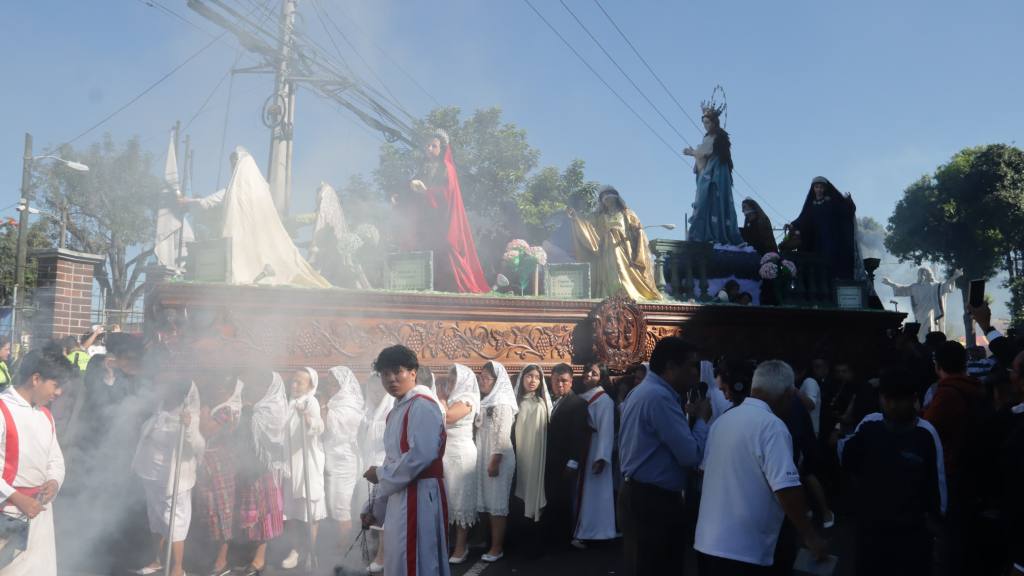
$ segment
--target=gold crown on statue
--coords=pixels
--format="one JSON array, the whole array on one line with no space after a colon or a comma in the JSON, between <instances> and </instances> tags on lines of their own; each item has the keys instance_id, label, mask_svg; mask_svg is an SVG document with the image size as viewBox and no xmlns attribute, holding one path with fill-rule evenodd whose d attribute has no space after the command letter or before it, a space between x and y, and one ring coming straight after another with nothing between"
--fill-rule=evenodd
<instances>
[{"instance_id":1,"label":"gold crown on statue","mask_svg":"<svg viewBox=\"0 0 1024 576\"><path fill-rule=\"evenodd\" d=\"M709 100L703 100L701 103L702 117L707 117L718 120L724 113L727 119L727 109L728 107L724 90L721 85L716 85Z\"/></svg>"}]
</instances>

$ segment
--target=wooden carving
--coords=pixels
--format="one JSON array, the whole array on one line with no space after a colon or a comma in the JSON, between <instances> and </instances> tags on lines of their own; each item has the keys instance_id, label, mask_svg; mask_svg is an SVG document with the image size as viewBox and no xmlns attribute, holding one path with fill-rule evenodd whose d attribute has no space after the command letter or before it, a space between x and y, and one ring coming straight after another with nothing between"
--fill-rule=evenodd
<instances>
[{"instance_id":1,"label":"wooden carving","mask_svg":"<svg viewBox=\"0 0 1024 576\"><path fill-rule=\"evenodd\" d=\"M613 371L620 372L626 370L630 365L644 360L647 341L647 327L643 313L634 300L623 294L619 294L602 302L594 311L592 315L594 353L598 360L604 363Z\"/></svg>"}]
</instances>

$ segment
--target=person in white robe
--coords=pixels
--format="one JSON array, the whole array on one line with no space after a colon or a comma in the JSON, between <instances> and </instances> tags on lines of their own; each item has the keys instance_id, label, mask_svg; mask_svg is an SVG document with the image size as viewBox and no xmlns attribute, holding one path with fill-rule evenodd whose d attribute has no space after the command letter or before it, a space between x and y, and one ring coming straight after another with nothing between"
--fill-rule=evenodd
<instances>
[{"instance_id":1,"label":"person in white robe","mask_svg":"<svg viewBox=\"0 0 1024 576\"><path fill-rule=\"evenodd\" d=\"M131 468L142 480L145 494L149 527L157 542L155 560L142 571L163 571L162 565L167 537L172 541L172 564L170 574L180 576L184 574L183 565L185 542L191 524L192 508L192 490L196 483L199 461L205 449L205 441L199 430L200 399L195 383L186 380L178 381L156 382L165 391L157 412L144 423ZM184 432L183 451L178 455L179 436Z\"/></svg>"},{"instance_id":2,"label":"person in white robe","mask_svg":"<svg viewBox=\"0 0 1024 576\"><path fill-rule=\"evenodd\" d=\"M286 441L290 480L284 482L284 512L287 525L291 525L295 544L282 563L282 568L292 569L299 565L300 558L308 561L308 555L314 552L319 521L327 517L325 497L325 457L321 436L324 431L324 424L319 403L315 395L320 381L316 369L308 367L294 372L290 385L291 397ZM300 534L297 523L307 524Z\"/></svg>"},{"instance_id":3,"label":"person in white robe","mask_svg":"<svg viewBox=\"0 0 1024 576\"><path fill-rule=\"evenodd\" d=\"M154 254L158 264L177 273L181 271L187 257L187 245L195 240L191 224L186 220L182 207L182 197L178 171L175 145L176 133L171 133L165 165L165 181L166 187L160 198L160 205L157 212Z\"/></svg>"},{"instance_id":4,"label":"person in white robe","mask_svg":"<svg viewBox=\"0 0 1024 576\"><path fill-rule=\"evenodd\" d=\"M183 205L207 208L222 205L223 217L219 237L230 238L230 275L228 282L234 284L252 284L258 280L261 285L279 285L318 288L330 287L330 283L319 274L302 256L282 222L273 202L268 185L251 155L243 147L237 147L233 155L233 173L226 189L205 198L182 198Z\"/></svg>"},{"instance_id":5,"label":"person in white robe","mask_svg":"<svg viewBox=\"0 0 1024 576\"><path fill-rule=\"evenodd\" d=\"M0 457L4 476L0 480L0 493L3 514L9 519L28 520L26 547L8 564L0 569L0 576L57 576L57 562L52 503L64 481L65 471L64 460L56 435L53 420L45 406L60 394L60 386L72 378L72 366L63 356L33 351L22 359L13 386L7 386L0 394L0 409L3 413L3 421L0 425Z\"/></svg>"},{"instance_id":6,"label":"person in white robe","mask_svg":"<svg viewBox=\"0 0 1024 576\"><path fill-rule=\"evenodd\" d=\"M366 276L362 266L356 259L352 242L357 238L360 246L363 239L349 229L337 192L329 184L321 182L317 195L317 206L313 231L309 251L309 261L312 266L334 285L347 288L368 289L372 287Z\"/></svg>"},{"instance_id":7,"label":"person in white robe","mask_svg":"<svg viewBox=\"0 0 1024 576\"><path fill-rule=\"evenodd\" d=\"M385 430L385 462L380 466L370 467L363 476L376 486L373 499L386 502L384 529L386 545L383 572L389 576L448 576L447 509L443 465L445 446L444 419L435 396L430 389L417 383L418 361L414 352L399 344L382 350L374 364L388 393L396 399ZM364 509L363 522L365 527L374 522L371 511L380 507L376 502L368 502Z\"/></svg>"},{"instance_id":8,"label":"person in white robe","mask_svg":"<svg viewBox=\"0 0 1024 576\"><path fill-rule=\"evenodd\" d=\"M447 442L443 460L445 481L448 492L448 515L450 523L456 526L456 541L449 561L453 564L460 564L466 561L468 553L468 530L475 524L477 515L476 479L477 449L473 439L473 423L479 410L480 396L477 378L471 369L461 364L456 364L449 370L447 380L437 388L438 396L442 403L447 435Z\"/></svg>"},{"instance_id":9,"label":"person in white robe","mask_svg":"<svg viewBox=\"0 0 1024 576\"><path fill-rule=\"evenodd\" d=\"M353 372L345 366L335 366L329 371L337 387L323 410L325 429L323 441L326 458L327 486L327 500L329 516L339 524L339 546L344 546L350 536L352 525L352 512L356 485L362 470L358 435L364 412L364 400L361 387Z\"/></svg>"},{"instance_id":10,"label":"person in white robe","mask_svg":"<svg viewBox=\"0 0 1024 576\"><path fill-rule=\"evenodd\" d=\"M491 547L481 558L487 562L495 562L503 557L503 548L509 510L509 497L516 466L516 458L512 443L512 430L519 408L508 372L501 363L493 361L483 365L478 382L481 395L480 411L476 419L478 455L477 466L477 513L487 515L491 533Z\"/></svg>"},{"instance_id":11,"label":"person in white robe","mask_svg":"<svg viewBox=\"0 0 1024 576\"><path fill-rule=\"evenodd\" d=\"M928 333L936 331L945 332L945 310L946 296L956 288L956 281L963 276L963 270L956 270L952 276L944 282L935 282L933 272L928 267L920 267L918 273L918 281L910 285L901 285L897 284L887 277L882 279L882 283L892 288L895 297L911 297L911 307L914 313L915 321L923 327L918 333L919 341L923 342Z\"/></svg>"},{"instance_id":12,"label":"person in white robe","mask_svg":"<svg viewBox=\"0 0 1024 576\"><path fill-rule=\"evenodd\" d=\"M602 386L602 370L599 364L590 364L585 367L582 393L580 397L588 403L588 422L591 432L586 465L580 471L576 497L577 505L577 520L574 532L574 545L579 547L583 541L612 539L617 537L612 471L612 452L614 440L614 403Z\"/></svg>"},{"instance_id":13,"label":"person in white robe","mask_svg":"<svg viewBox=\"0 0 1024 576\"><path fill-rule=\"evenodd\" d=\"M360 435L364 466L379 466L383 464L385 456L384 440L387 418L395 403L395 398L386 392L381 383L379 374L372 373L365 388L366 408L362 429ZM376 521L369 526L371 538L377 540L375 557L368 569L370 573L378 574L383 571L384 552L383 523L386 509L382 506L371 514ZM371 485L368 491L367 500L372 502L374 489Z\"/></svg>"},{"instance_id":14,"label":"person in white robe","mask_svg":"<svg viewBox=\"0 0 1024 576\"><path fill-rule=\"evenodd\" d=\"M524 516L535 522L539 522L546 503L545 494L545 469L547 454L547 431L552 409L552 404L541 367L537 365L528 365L520 373L516 381L515 393L519 407L514 430L517 471L516 475L515 496L524 502Z\"/></svg>"}]
</instances>

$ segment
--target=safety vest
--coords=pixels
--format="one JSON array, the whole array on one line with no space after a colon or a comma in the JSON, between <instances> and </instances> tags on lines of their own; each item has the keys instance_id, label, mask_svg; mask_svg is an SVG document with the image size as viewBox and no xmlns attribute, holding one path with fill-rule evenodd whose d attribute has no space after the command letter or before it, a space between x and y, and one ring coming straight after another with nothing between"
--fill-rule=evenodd
<instances>
[{"instance_id":1,"label":"safety vest","mask_svg":"<svg viewBox=\"0 0 1024 576\"><path fill-rule=\"evenodd\" d=\"M10 374L9 369L5 361L0 361L0 389L4 388L12 384L11 378Z\"/></svg>"},{"instance_id":2,"label":"safety vest","mask_svg":"<svg viewBox=\"0 0 1024 576\"><path fill-rule=\"evenodd\" d=\"M86 371L90 360L90 355L84 351L78 350L67 355L67 359L83 373Z\"/></svg>"}]
</instances>

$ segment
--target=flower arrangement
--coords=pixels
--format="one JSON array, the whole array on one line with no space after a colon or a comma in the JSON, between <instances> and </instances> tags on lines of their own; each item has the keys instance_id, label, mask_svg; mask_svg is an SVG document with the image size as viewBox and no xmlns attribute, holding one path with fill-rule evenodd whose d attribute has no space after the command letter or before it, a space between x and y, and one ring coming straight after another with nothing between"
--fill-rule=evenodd
<instances>
[{"instance_id":1,"label":"flower arrangement","mask_svg":"<svg viewBox=\"0 0 1024 576\"><path fill-rule=\"evenodd\" d=\"M364 223L357 226L354 233L361 239L364 244L371 246L375 246L379 243L380 235L378 228L372 224Z\"/></svg>"},{"instance_id":2,"label":"flower arrangement","mask_svg":"<svg viewBox=\"0 0 1024 576\"><path fill-rule=\"evenodd\" d=\"M504 264L511 270L518 274L521 293L525 293L531 281L531 277L536 278L538 268L547 264L547 253L541 246L531 246L523 239L514 239L507 243L502 259Z\"/></svg>"},{"instance_id":3,"label":"flower arrangement","mask_svg":"<svg viewBox=\"0 0 1024 576\"><path fill-rule=\"evenodd\" d=\"M783 259L779 253L775 252L768 252L760 260L759 276L763 279L768 280L776 280L781 274L785 280L788 275L789 280L795 277L797 273L796 265L790 260Z\"/></svg>"},{"instance_id":4,"label":"flower arrangement","mask_svg":"<svg viewBox=\"0 0 1024 576\"><path fill-rule=\"evenodd\" d=\"M359 234L348 232L341 235L338 242L338 251L343 255L351 255L356 253L364 244L363 238Z\"/></svg>"}]
</instances>

